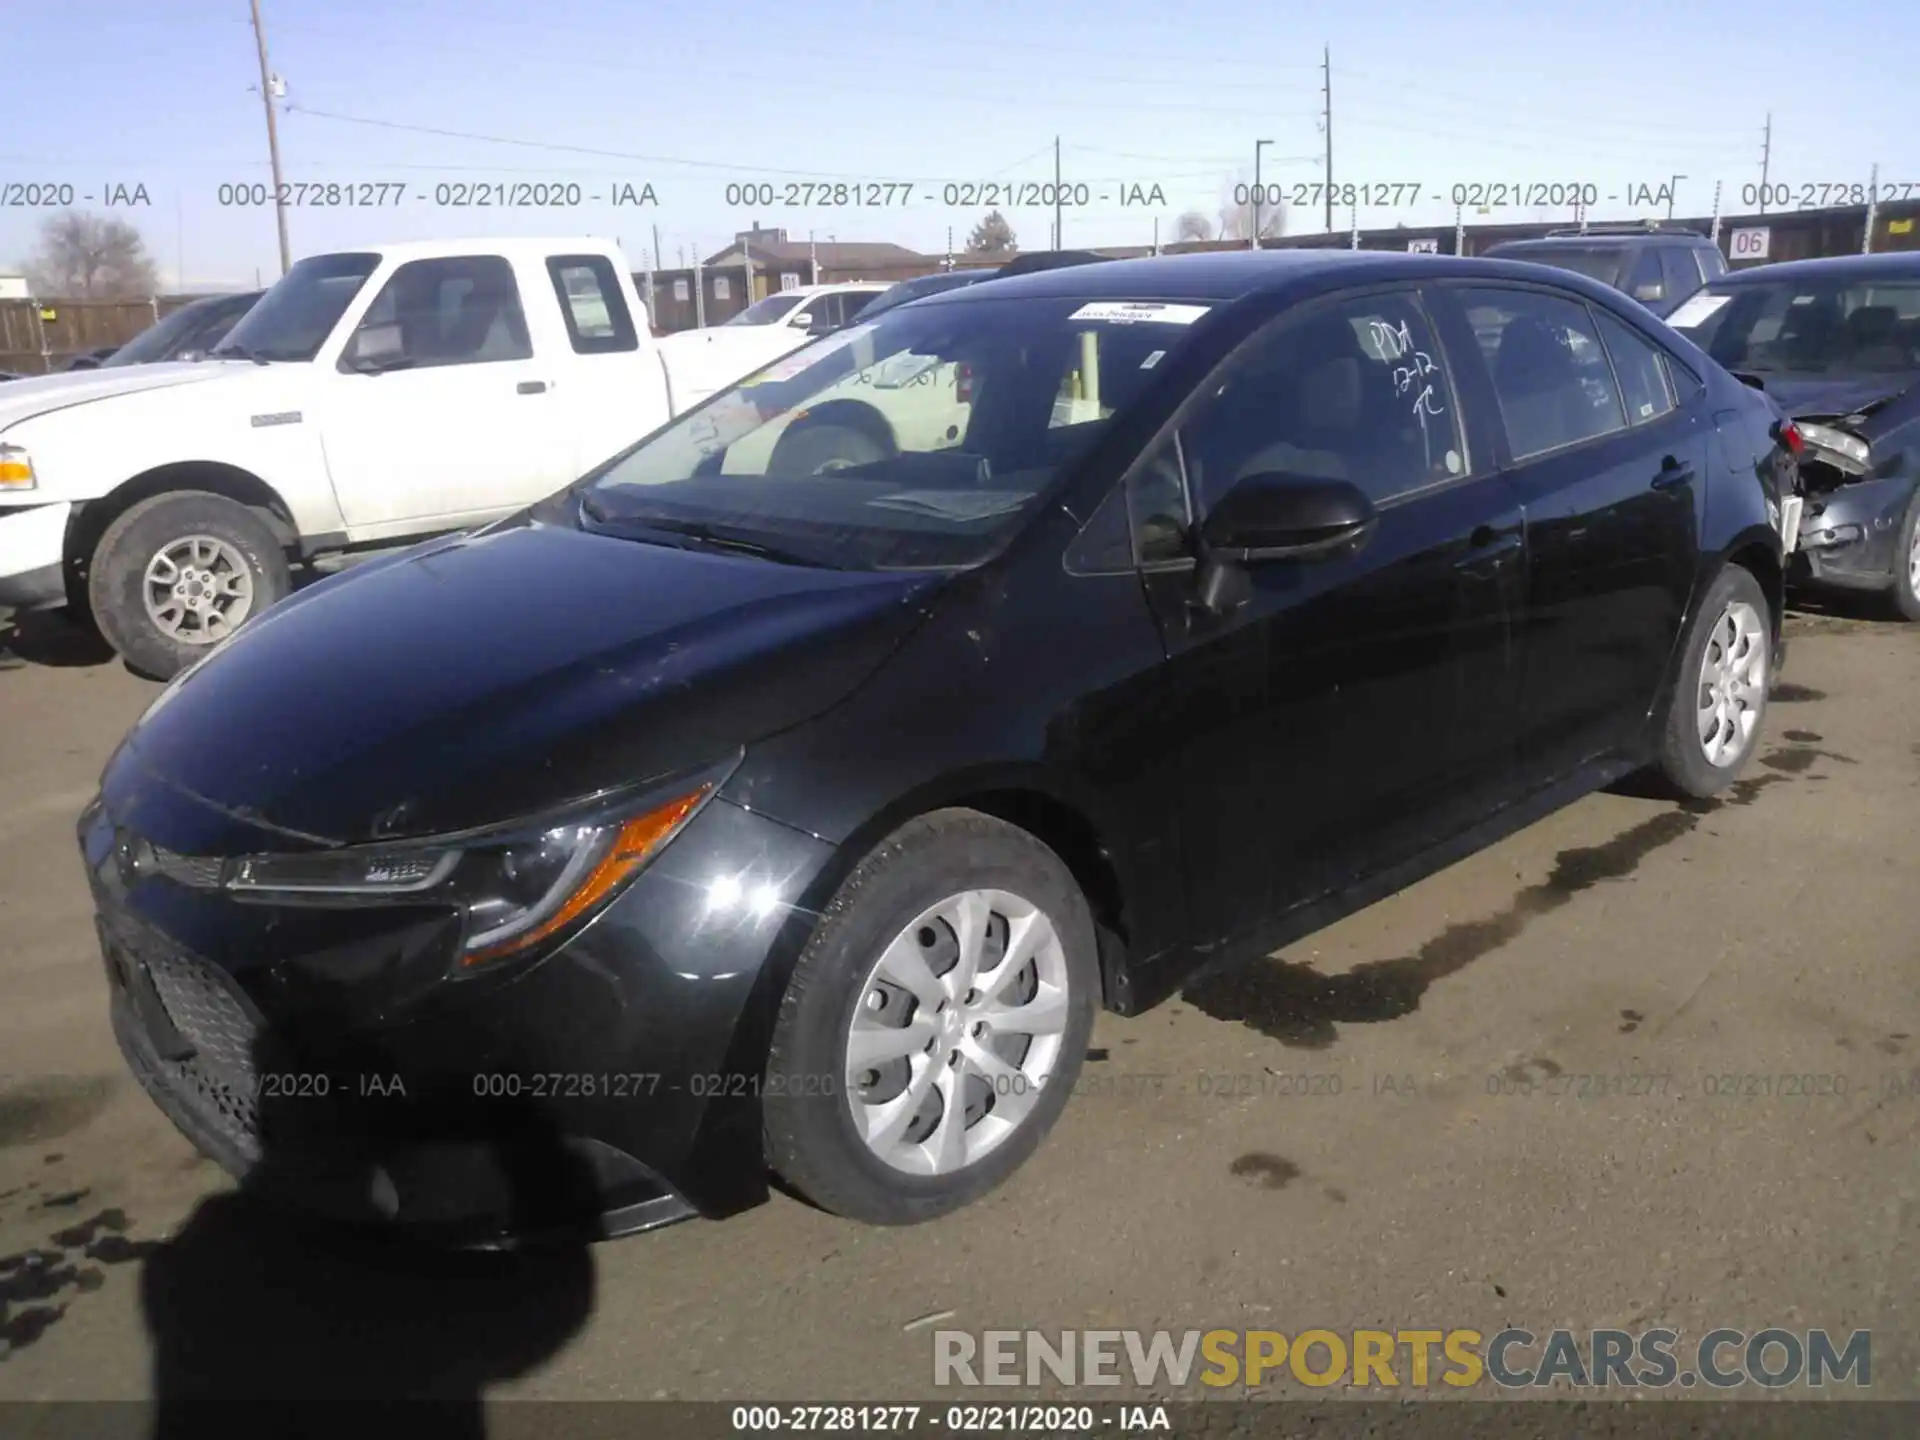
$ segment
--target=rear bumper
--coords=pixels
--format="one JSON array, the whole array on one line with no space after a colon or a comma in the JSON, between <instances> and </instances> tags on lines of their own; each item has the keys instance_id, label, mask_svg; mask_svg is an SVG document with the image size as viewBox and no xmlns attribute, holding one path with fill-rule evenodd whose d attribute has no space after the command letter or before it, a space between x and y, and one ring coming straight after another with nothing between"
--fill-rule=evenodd
<instances>
[{"instance_id":1,"label":"rear bumper","mask_svg":"<svg viewBox=\"0 0 1920 1440\"><path fill-rule=\"evenodd\" d=\"M0 605L17 610L30 610L65 602L65 585L62 565L67 524L73 505L67 501L0 508Z\"/></svg>"},{"instance_id":2,"label":"rear bumper","mask_svg":"<svg viewBox=\"0 0 1920 1440\"><path fill-rule=\"evenodd\" d=\"M391 987L393 965L418 963L421 930L358 926L343 944L338 912L311 921L333 931L330 942L311 947L287 911L264 933L258 911L151 874L128 876L111 819L96 805L80 823L94 893L115 1034L129 1068L154 1102L200 1151L260 1195L345 1222L390 1225L444 1244L497 1245L557 1235L603 1237L643 1230L696 1214L722 1216L763 1200L767 1189L757 1089L783 965L766 963L804 944L805 911L750 924L713 917L706 901L712 876L756 869L800 880L832 853L825 844L716 800L707 806L608 910L564 946L513 974L448 980L403 997Z\"/></svg>"}]
</instances>

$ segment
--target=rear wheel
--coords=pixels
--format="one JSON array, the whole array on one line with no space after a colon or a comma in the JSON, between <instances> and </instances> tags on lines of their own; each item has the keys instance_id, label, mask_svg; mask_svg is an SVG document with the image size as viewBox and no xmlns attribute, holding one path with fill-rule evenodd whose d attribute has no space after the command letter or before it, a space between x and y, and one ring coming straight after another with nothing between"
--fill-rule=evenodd
<instances>
[{"instance_id":1,"label":"rear wheel","mask_svg":"<svg viewBox=\"0 0 1920 1440\"><path fill-rule=\"evenodd\" d=\"M209 492L185 491L157 495L134 505L107 527L94 553L88 583L91 613L103 635L135 670L156 678L169 678L290 591L288 564L278 538L252 511L234 501Z\"/></svg>"},{"instance_id":2,"label":"rear wheel","mask_svg":"<svg viewBox=\"0 0 1920 1440\"><path fill-rule=\"evenodd\" d=\"M1712 583L1692 625L1663 732L1658 770L1667 783L1683 794L1700 798L1713 795L1736 780L1757 747L1770 689L1773 639L1770 607L1757 579L1745 569L1729 565Z\"/></svg>"},{"instance_id":3,"label":"rear wheel","mask_svg":"<svg viewBox=\"0 0 1920 1440\"><path fill-rule=\"evenodd\" d=\"M1051 850L1028 833L976 812L955 809L919 817L885 839L856 868L828 908L784 996L767 1067L764 1108L768 1154L777 1173L816 1204L850 1218L888 1225L925 1221L960 1208L1001 1183L1031 1154L1062 1111L1078 1074L1093 1021L1098 977L1091 913L1069 870Z\"/></svg>"}]
</instances>

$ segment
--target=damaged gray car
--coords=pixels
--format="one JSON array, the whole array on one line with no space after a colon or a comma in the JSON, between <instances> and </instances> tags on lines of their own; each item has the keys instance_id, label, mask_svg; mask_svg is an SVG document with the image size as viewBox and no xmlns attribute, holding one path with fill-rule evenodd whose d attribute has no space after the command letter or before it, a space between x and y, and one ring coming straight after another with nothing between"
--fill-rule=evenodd
<instances>
[{"instance_id":1,"label":"damaged gray car","mask_svg":"<svg viewBox=\"0 0 1920 1440\"><path fill-rule=\"evenodd\" d=\"M1789 581L1805 588L1882 592L1905 619L1920 621L1920 252L1900 252L1773 264L1722 276L1685 302L1667 321L1736 375L1770 396L1798 429L1804 499Z\"/></svg>"}]
</instances>

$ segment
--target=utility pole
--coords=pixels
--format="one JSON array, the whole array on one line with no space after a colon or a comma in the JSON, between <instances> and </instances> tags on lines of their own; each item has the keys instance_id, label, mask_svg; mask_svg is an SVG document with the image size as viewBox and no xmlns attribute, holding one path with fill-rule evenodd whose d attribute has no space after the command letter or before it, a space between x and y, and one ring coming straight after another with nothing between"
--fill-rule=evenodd
<instances>
[{"instance_id":1,"label":"utility pole","mask_svg":"<svg viewBox=\"0 0 1920 1440\"><path fill-rule=\"evenodd\" d=\"M950 224L947 228L947 235L946 252L943 270L950 272L953 268L954 255L953 250L953 228Z\"/></svg>"},{"instance_id":2,"label":"utility pole","mask_svg":"<svg viewBox=\"0 0 1920 1440\"><path fill-rule=\"evenodd\" d=\"M1263 148L1274 143L1271 139L1256 140L1255 154L1251 244L1253 248L1261 248L1261 207L1263 195L1261 176L1261 160Z\"/></svg>"},{"instance_id":3,"label":"utility pole","mask_svg":"<svg viewBox=\"0 0 1920 1440\"><path fill-rule=\"evenodd\" d=\"M659 231L657 221L652 226L653 248L653 265L656 270L664 269L664 253L661 247Z\"/></svg>"},{"instance_id":4,"label":"utility pole","mask_svg":"<svg viewBox=\"0 0 1920 1440\"><path fill-rule=\"evenodd\" d=\"M1868 206L1865 218L1863 233L1862 255L1872 253L1873 234L1878 212L1878 166L1876 162L1872 168L1868 196Z\"/></svg>"},{"instance_id":5,"label":"utility pole","mask_svg":"<svg viewBox=\"0 0 1920 1440\"><path fill-rule=\"evenodd\" d=\"M1325 206L1325 226L1327 233L1331 234L1333 229L1333 143L1331 109L1330 47L1323 46L1323 127L1325 134L1325 160L1323 177L1326 185Z\"/></svg>"},{"instance_id":6,"label":"utility pole","mask_svg":"<svg viewBox=\"0 0 1920 1440\"><path fill-rule=\"evenodd\" d=\"M1159 216L1155 215L1153 223L1153 231L1152 254L1157 257L1160 253L1159 230Z\"/></svg>"},{"instance_id":7,"label":"utility pole","mask_svg":"<svg viewBox=\"0 0 1920 1440\"><path fill-rule=\"evenodd\" d=\"M282 276L288 271L291 263L285 197L274 105L276 83L271 74L260 10L259 0L250 0L252 23L255 34L270 156Z\"/></svg>"},{"instance_id":8,"label":"utility pole","mask_svg":"<svg viewBox=\"0 0 1920 1440\"><path fill-rule=\"evenodd\" d=\"M1063 247L1063 212L1062 208L1060 139L1056 135L1054 147L1055 169L1055 204L1054 241L1053 248L1057 251Z\"/></svg>"},{"instance_id":9,"label":"utility pole","mask_svg":"<svg viewBox=\"0 0 1920 1440\"><path fill-rule=\"evenodd\" d=\"M1759 203L1759 212L1765 214L1768 198L1768 180L1770 163L1771 115L1768 111L1763 132L1763 150L1761 172Z\"/></svg>"}]
</instances>

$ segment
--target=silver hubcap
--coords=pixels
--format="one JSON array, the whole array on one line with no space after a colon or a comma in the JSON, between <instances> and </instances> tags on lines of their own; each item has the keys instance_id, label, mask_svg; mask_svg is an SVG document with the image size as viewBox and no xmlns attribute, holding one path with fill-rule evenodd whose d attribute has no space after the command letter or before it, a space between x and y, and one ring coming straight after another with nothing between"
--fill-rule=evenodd
<instances>
[{"instance_id":1,"label":"silver hubcap","mask_svg":"<svg viewBox=\"0 0 1920 1440\"><path fill-rule=\"evenodd\" d=\"M170 638L191 645L209 645L227 637L245 620L252 607L254 595L252 569L236 549L223 540L207 535L190 535L170 543L153 557L145 571L143 593L148 615L157 628Z\"/></svg>"},{"instance_id":2,"label":"silver hubcap","mask_svg":"<svg viewBox=\"0 0 1920 1440\"><path fill-rule=\"evenodd\" d=\"M1920 526L1915 526L1908 559L1910 592L1916 597L1920 597Z\"/></svg>"},{"instance_id":3,"label":"silver hubcap","mask_svg":"<svg viewBox=\"0 0 1920 1440\"><path fill-rule=\"evenodd\" d=\"M1740 762L1751 745L1766 698L1769 650L1766 625L1753 606L1737 601L1730 604L1715 623L1701 667L1697 698L1698 733L1708 762L1724 769Z\"/></svg>"},{"instance_id":4,"label":"silver hubcap","mask_svg":"<svg viewBox=\"0 0 1920 1440\"><path fill-rule=\"evenodd\" d=\"M891 1168L920 1175L948 1174L975 1162L1006 1140L1030 1116L1061 1057L1070 1006L1070 983L1061 941L1048 915L1020 896L997 890L969 890L928 908L887 945L865 980L846 1036L846 1091L855 1127L873 1153Z\"/></svg>"}]
</instances>

